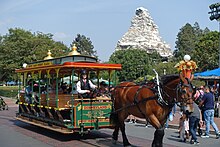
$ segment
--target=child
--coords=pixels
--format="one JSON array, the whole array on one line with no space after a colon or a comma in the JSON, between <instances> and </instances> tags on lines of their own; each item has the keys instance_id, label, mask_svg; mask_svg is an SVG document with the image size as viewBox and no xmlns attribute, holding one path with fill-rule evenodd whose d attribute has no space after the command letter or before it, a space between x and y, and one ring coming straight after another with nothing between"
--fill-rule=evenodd
<instances>
[{"instance_id":1,"label":"child","mask_svg":"<svg viewBox=\"0 0 220 147\"><path fill-rule=\"evenodd\" d=\"M181 140L179 141L183 142L186 142L186 139L189 139L189 122L187 117L186 114L182 114L181 118L180 116L179 125L179 135Z\"/></svg>"}]
</instances>

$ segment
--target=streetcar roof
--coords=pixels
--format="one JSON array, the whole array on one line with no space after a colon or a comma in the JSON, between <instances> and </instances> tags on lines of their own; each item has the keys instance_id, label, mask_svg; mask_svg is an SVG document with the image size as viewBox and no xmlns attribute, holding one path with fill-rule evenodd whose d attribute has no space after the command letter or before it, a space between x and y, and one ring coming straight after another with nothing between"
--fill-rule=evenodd
<instances>
[{"instance_id":1,"label":"streetcar roof","mask_svg":"<svg viewBox=\"0 0 220 147\"><path fill-rule=\"evenodd\" d=\"M34 67L29 67L20 69L16 69L17 74L18 73L27 72L43 70L47 70L57 68L64 69L68 70L69 69L75 68L77 70L81 69L84 68L82 69L95 70L120 70L122 68L121 65L122 64L117 64L101 63L91 63L87 62L89 63L83 62L66 62L61 65L45 65Z\"/></svg>"}]
</instances>

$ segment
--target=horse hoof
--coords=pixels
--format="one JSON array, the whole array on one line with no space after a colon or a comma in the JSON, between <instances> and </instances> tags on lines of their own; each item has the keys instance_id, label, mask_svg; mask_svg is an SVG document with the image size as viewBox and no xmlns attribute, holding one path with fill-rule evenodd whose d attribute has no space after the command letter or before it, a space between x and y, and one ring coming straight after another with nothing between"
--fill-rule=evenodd
<instances>
[{"instance_id":1,"label":"horse hoof","mask_svg":"<svg viewBox=\"0 0 220 147\"><path fill-rule=\"evenodd\" d=\"M117 140L112 139L112 144L117 144Z\"/></svg>"}]
</instances>

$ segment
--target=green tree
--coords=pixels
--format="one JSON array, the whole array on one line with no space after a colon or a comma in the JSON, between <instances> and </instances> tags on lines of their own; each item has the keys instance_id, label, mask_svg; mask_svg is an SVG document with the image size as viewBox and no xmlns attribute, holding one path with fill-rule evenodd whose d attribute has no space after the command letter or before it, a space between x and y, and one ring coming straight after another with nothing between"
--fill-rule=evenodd
<instances>
[{"instance_id":1,"label":"green tree","mask_svg":"<svg viewBox=\"0 0 220 147\"><path fill-rule=\"evenodd\" d=\"M195 37L196 35L196 40L197 40L202 36L203 32L203 31L200 27L198 23L199 22L195 22L194 26L193 26Z\"/></svg>"},{"instance_id":2,"label":"green tree","mask_svg":"<svg viewBox=\"0 0 220 147\"><path fill-rule=\"evenodd\" d=\"M211 31L206 27L203 32L205 34L209 33Z\"/></svg>"},{"instance_id":3,"label":"green tree","mask_svg":"<svg viewBox=\"0 0 220 147\"><path fill-rule=\"evenodd\" d=\"M200 32L198 26L199 25L195 25L194 29L188 22L186 25L181 28L179 34L178 32L177 39L175 48L173 55L174 53L174 59L178 61L181 60L182 60L183 56L187 54L191 55L191 54L195 47L195 45L197 38L196 38L199 34ZM195 32L195 27L197 31L197 35Z\"/></svg>"},{"instance_id":4,"label":"green tree","mask_svg":"<svg viewBox=\"0 0 220 147\"><path fill-rule=\"evenodd\" d=\"M158 73L159 76L171 74L177 74L178 72L176 68L174 66L177 64L174 62L158 62L160 63L153 64L153 69L155 69ZM153 72L152 74L154 74Z\"/></svg>"},{"instance_id":5,"label":"green tree","mask_svg":"<svg viewBox=\"0 0 220 147\"><path fill-rule=\"evenodd\" d=\"M44 34L41 32L33 33L33 35L30 31L26 31L22 29L18 28L12 29L13 28L9 29L9 33L0 37L2 38L0 42L0 73L5 76L3 78L5 81L10 80L16 79L14 73L16 68L21 68L24 62L25 63L29 63L34 61L41 60L48 55L46 55L49 49L50 50L51 50L53 58L54 57L55 57L66 54L66 53L68 49L65 45L59 42L56 42L52 40L52 34Z\"/></svg>"},{"instance_id":6,"label":"green tree","mask_svg":"<svg viewBox=\"0 0 220 147\"><path fill-rule=\"evenodd\" d=\"M138 78L138 77L142 77L148 74L149 70L151 70L149 66L150 64L150 60L149 56L146 51L137 49L129 49L127 50L119 50L114 52L111 56L109 62L112 63L117 63L122 64L122 71L118 72L119 80L120 81L132 81Z\"/></svg>"},{"instance_id":7,"label":"green tree","mask_svg":"<svg viewBox=\"0 0 220 147\"><path fill-rule=\"evenodd\" d=\"M77 47L77 51L81 53L83 55L87 55L97 57L96 52L96 50L94 50L94 46L92 45L92 41L90 39L83 35L77 34L77 36L73 41L71 45L71 47L72 47L74 43Z\"/></svg>"},{"instance_id":8,"label":"green tree","mask_svg":"<svg viewBox=\"0 0 220 147\"><path fill-rule=\"evenodd\" d=\"M197 63L199 68L198 71L204 71L209 69L213 69L218 67L219 59L219 34L217 31L214 31L204 34L204 36L200 38L198 42L196 44L195 49L193 55L194 55L193 57Z\"/></svg>"}]
</instances>

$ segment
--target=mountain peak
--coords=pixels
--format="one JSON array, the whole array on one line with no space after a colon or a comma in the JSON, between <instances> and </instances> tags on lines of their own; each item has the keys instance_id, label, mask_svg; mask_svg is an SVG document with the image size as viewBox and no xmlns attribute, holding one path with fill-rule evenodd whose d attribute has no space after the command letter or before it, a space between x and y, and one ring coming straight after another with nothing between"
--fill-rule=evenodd
<instances>
[{"instance_id":1,"label":"mountain peak","mask_svg":"<svg viewBox=\"0 0 220 147\"><path fill-rule=\"evenodd\" d=\"M122 50L131 48L138 49L146 50L149 53L156 51L163 57L167 57L172 56L170 45L163 41L159 34L158 26L155 24L149 12L146 8L142 7L140 7L135 10L135 15L131 21L131 25L129 29L128 30L118 42L116 48L116 50Z\"/></svg>"}]
</instances>

